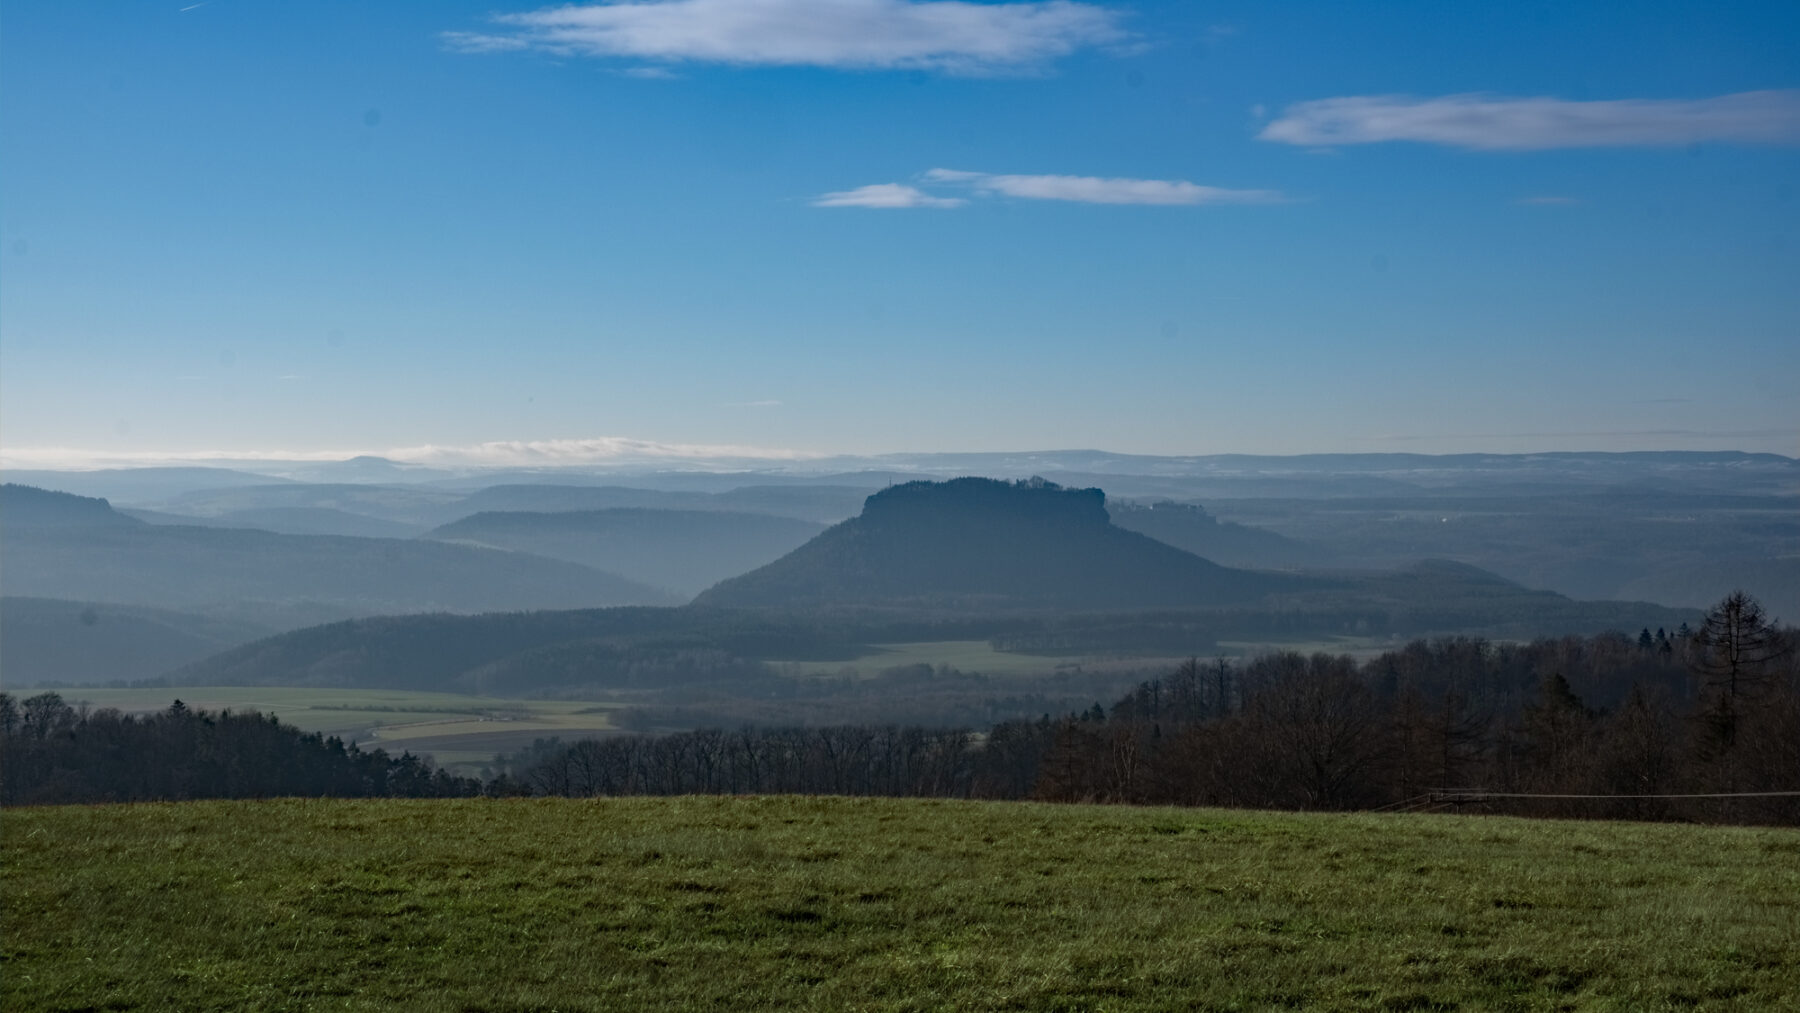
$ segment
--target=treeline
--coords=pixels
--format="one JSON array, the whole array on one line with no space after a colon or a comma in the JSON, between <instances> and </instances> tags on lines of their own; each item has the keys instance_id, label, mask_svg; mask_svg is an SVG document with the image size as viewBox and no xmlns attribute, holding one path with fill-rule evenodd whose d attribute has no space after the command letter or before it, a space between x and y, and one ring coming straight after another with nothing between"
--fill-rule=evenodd
<instances>
[{"instance_id":1,"label":"treeline","mask_svg":"<svg viewBox=\"0 0 1800 1013\"><path fill-rule=\"evenodd\" d=\"M1753 794L1800 791L1800 674L1794 634L1765 624L1753 602L1727 600L1701 630L1562 638L1515 646L1462 637L1418 642L1359 664L1349 656L1276 654L1245 663L1192 660L1113 704L1057 719L1001 723L986 734L873 726L690 732L660 736L627 736L540 749L512 763L506 790L559 795L793 792L1351 810L1453 796L1477 809L1538 815L1800 824L1800 798ZM1530 797L1469 801L1468 789Z\"/></svg>"},{"instance_id":2,"label":"treeline","mask_svg":"<svg viewBox=\"0 0 1800 1013\"><path fill-rule=\"evenodd\" d=\"M710 729L656 736L632 735L562 744L542 743L505 763L490 787L490 792L565 796L719 794L797 794L1014 799L1029 797L1035 784L1037 766L1049 741L1047 721L1007 723L984 736L961 730L862 725L809 728L746 728L732 732Z\"/></svg>"},{"instance_id":3,"label":"treeline","mask_svg":"<svg viewBox=\"0 0 1800 1013\"><path fill-rule=\"evenodd\" d=\"M22 700L0 692L0 804L13 805L296 796L313 797L440 797L479 794L481 781L449 775L421 757L362 750L335 737L310 734L255 713L210 713L188 709L178 700L169 709L149 715L126 715L110 708L89 712L69 706L57 693L42 693Z\"/></svg>"},{"instance_id":4,"label":"treeline","mask_svg":"<svg viewBox=\"0 0 1800 1013\"><path fill-rule=\"evenodd\" d=\"M1461 639L1422 644L1358 665L1346 656L1278 654L1243 666L1192 664L1141 687L1107 713L1098 709L1059 723L1033 794L1042 799L1293 809L1358 809L1453 798L1484 810L1536 815L1800 824L1800 797L1752 796L1748 793L1800 791L1800 684L1791 665L1765 667L1736 688L1681 663L1680 654L1699 649L1690 641L1665 653L1613 636L1509 646ZM1473 799L1469 791L1531 797ZM1731 798L1681 798L1677 795L1737 795Z\"/></svg>"}]
</instances>

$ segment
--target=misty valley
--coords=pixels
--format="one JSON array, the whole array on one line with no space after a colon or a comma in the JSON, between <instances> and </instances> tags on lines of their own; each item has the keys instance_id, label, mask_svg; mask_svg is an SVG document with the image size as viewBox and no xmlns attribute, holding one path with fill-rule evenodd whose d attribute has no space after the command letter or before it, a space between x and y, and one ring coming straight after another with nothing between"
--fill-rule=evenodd
<instances>
[{"instance_id":1,"label":"misty valley","mask_svg":"<svg viewBox=\"0 0 1800 1013\"><path fill-rule=\"evenodd\" d=\"M0 662L11 694L53 689L71 704L152 714L180 695L193 707L263 711L365 748L411 753L469 775L544 740L731 727L910 726L983 731L1000 722L1057 718L1107 706L1194 657L1239 668L1275 654L1344 656L1361 664L1416 643L1464 637L1502 648L1557 637L1695 630L1712 602L1742 585L1778 618L1800 607L1800 467L1772 455L1674 454L1431 457L1399 455L1162 459L1117 455L919 456L841 472L447 472L364 459L287 474L198 467L11 473L0 495ZM401 695L373 711L351 701L372 691ZM954 478L978 467L1002 475L1025 466L1030 478ZM1624 697L1616 688L1592 703L1612 708ZM1535 672L1505 692L1528 695Z\"/></svg>"}]
</instances>

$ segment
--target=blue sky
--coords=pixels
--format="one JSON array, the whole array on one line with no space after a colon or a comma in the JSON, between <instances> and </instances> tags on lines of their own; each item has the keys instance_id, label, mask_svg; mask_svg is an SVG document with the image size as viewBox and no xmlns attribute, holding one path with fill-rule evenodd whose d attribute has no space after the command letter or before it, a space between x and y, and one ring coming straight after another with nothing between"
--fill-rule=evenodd
<instances>
[{"instance_id":1,"label":"blue sky","mask_svg":"<svg viewBox=\"0 0 1800 1013\"><path fill-rule=\"evenodd\" d=\"M677 0L567 8L479 3L125 2L8 4L0 24L0 454L14 464L371 452L442 461L543 452L604 460L625 437L669 448L754 448L774 454L1094 448L1141 453L1800 448L1800 8L1793 4L908 3L903 0Z\"/></svg>"}]
</instances>

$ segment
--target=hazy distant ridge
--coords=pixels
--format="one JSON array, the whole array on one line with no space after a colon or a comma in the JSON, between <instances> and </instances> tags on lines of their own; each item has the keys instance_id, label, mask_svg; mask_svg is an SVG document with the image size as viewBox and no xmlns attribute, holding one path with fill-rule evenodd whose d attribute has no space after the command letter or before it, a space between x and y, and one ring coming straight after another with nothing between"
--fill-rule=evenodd
<instances>
[{"instance_id":1,"label":"hazy distant ridge","mask_svg":"<svg viewBox=\"0 0 1800 1013\"><path fill-rule=\"evenodd\" d=\"M0 486L0 542L5 552L0 584L5 594L141 605L246 617L265 626L291 626L333 617L419 611L484 611L670 603L664 592L583 566L511 552L417 540L286 535L257 530L147 524L113 511L104 501L12 485Z\"/></svg>"}]
</instances>

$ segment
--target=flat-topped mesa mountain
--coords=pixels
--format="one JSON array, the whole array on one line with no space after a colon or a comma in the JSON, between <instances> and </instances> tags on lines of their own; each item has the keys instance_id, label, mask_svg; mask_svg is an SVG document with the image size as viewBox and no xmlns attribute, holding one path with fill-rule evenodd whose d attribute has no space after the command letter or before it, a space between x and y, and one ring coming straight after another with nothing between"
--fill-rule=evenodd
<instances>
[{"instance_id":1,"label":"flat-topped mesa mountain","mask_svg":"<svg viewBox=\"0 0 1800 1013\"><path fill-rule=\"evenodd\" d=\"M1276 592L1303 590L1314 582L1293 577L1226 568L1110 522L1101 489L1069 489L1038 479L1016 482L962 478L944 482L919 481L893 486L867 498L861 515L836 525L776 562L719 584L696 599L695 605L729 607L806 607L865 606L947 609L1038 609L1109 610L1243 606Z\"/></svg>"}]
</instances>

